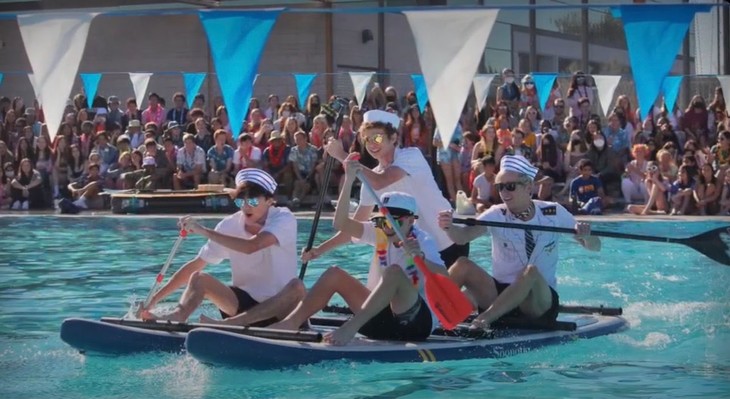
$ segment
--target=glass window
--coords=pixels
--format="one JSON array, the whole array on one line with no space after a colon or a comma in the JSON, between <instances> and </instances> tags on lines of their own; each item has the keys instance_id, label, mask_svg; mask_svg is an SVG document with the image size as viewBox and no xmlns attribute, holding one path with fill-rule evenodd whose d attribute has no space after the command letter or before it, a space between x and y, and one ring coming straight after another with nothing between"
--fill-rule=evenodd
<instances>
[{"instance_id":1,"label":"glass window","mask_svg":"<svg viewBox=\"0 0 730 399\"><path fill-rule=\"evenodd\" d=\"M578 36L581 35L581 28L582 24L580 8L566 8L562 9L536 9L536 29L543 30ZM536 5L568 5L573 4L580 5L582 0L537 0Z\"/></svg>"}]
</instances>

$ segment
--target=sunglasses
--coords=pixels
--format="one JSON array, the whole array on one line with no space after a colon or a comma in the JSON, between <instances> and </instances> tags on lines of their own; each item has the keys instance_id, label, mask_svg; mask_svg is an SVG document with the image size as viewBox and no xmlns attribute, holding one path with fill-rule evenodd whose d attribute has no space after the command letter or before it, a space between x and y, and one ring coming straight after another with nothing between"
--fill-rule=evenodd
<instances>
[{"instance_id":1,"label":"sunglasses","mask_svg":"<svg viewBox=\"0 0 730 399\"><path fill-rule=\"evenodd\" d=\"M509 182L507 183L497 183L496 182L495 187L499 193L500 192L504 190L511 192L515 191L518 186L521 186L526 184L522 182Z\"/></svg>"},{"instance_id":2,"label":"sunglasses","mask_svg":"<svg viewBox=\"0 0 730 399\"><path fill-rule=\"evenodd\" d=\"M380 133L369 136L364 136L363 138L363 142L364 140L365 144L369 144L374 143L379 145L382 144L385 138L385 134Z\"/></svg>"},{"instance_id":3,"label":"sunglasses","mask_svg":"<svg viewBox=\"0 0 730 399\"><path fill-rule=\"evenodd\" d=\"M244 204L249 206L250 207L256 207L260 204L260 200L257 198L236 198L234 201L235 205L240 208L244 206Z\"/></svg>"},{"instance_id":4,"label":"sunglasses","mask_svg":"<svg viewBox=\"0 0 730 399\"><path fill-rule=\"evenodd\" d=\"M378 216L373 218L370 220L374 223L375 227L382 230L386 228L393 229L393 227L385 216ZM404 223L404 219L409 216L400 216L390 215L396 220L399 225L399 227Z\"/></svg>"}]
</instances>

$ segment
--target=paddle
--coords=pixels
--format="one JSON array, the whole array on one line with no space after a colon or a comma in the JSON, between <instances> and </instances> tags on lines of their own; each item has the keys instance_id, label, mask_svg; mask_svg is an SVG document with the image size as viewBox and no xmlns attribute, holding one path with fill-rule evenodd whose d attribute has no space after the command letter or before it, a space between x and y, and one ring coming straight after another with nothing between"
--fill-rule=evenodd
<instances>
[{"instance_id":1,"label":"paddle","mask_svg":"<svg viewBox=\"0 0 730 399\"><path fill-rule=\"evenodd\" d=\"M472 313L473 307L470 301L456 284L447 276L432 272L426 265L423 259L419 256L414 256L413 261L425 278L425 296L430 308L434 311L441 324L448 330L452 330ZM400 241L405 242L406 238L397 226L399 226L383 204L375 191L364 177L361 172L358 172L358 177L361 181L362 187L366 189L375 200L379 210L387 219L390 224L393 228Z\"/></svg>"},{"instance_id":2,"label":"paddle","mask_svg":"<svg viewBox=\"0 0 730 399\"><path fill-rule=\"evenodd\" d=\"M721 264L730 265L730 252L727 242L721 238L722 234L726 236L730 235L730 227L727 226L718 228L687 238L658 237L606 231L591 231L591 235L603 237L619 238L646 241L683 244L699 252ZM558 227L486 221L482 221L470 218L454 218L453 223L463 224L472 226L476 225L527 230L545 231L561 233L576 234L575 229Z\"/></svg>"},{"instance_id":3,"label":"paddle","mask_svg":"<svg viewBox=\"0 0 730 399\"><path fill-rule=\"evenodd\" d=\"M164 276L167 270L170 266L179 247L182 242L187 235L187 230L181 229L177 238L173 245L171 251L168 256L160 271L157 275L154 283L148 295L143 303L142 309L146 308L149 304L152 298L164 279Z\"/></svg>"},{"instance_id":4,"label":"paddle","mask_svg":"<svg viewBox=\"0 0 730 399\"><path fill-rule=\"evenodd\" d=\"M319 196L315 213L305 251L311 250L314 240L321 214L328 185L330 180L331 172L335 160L333 156L328 156L325 165L324 175L323 177L324 187L320 188ZM334 126L334 131L336 135L339 131L344 114L348 104L342 98L338 98L332 103L332 108L337 110L337 114ZM303 262L300 270L299 277L300 281L304 278L308 264L308 262Z\"/></svg>"}]
</instances>

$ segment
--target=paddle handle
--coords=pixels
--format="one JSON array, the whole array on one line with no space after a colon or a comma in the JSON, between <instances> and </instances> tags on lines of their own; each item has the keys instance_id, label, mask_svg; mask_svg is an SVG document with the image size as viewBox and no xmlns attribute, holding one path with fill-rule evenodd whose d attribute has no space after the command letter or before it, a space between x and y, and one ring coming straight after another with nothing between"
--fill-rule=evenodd
<instances>
[{"instance_id":1,"label":"paddle handle","mask_svg":"<svg viewBox=\"0 0 730 399\"><path fill-rule=\"evenodd\" d=\"M509 223L492 221L484 221L471 218L454 218L452 222L472 226L483 226L525 230L542 231L571 234L577 234L576 230L571 228L524 224ZM680 239L665 237L658 237L606 231L596 231L592 230L590 234L594 236L629 239L647 241L671 243L675 242L679 242Z\"/></svg>"},{"instance_id":2,"label":"paddle handle","mask_svg":"<svg viewBox=\"0 0 730 399\"><path fill-rule=\"evenodd\" d=\"M316 209L307 243L305 247L305 251L309 251L313 246L316 233L321 215L322 209L335 159L331 156L328 156L325 165L323 180L324 187L320 188L319 196ZM334 126L334 131L336 135L339 131L345 112L346 107L343 103L338 111ZM307 270L308 262L303 262L299 274L299 279L303 280ZM343 101L342 99L338 99L335 101Z\"/></svg>"},{"instance_id":3,"label":"paddle handle","mask_svg":"<svg viewBox=\"0 0 730 399\"><path fill-rule=\"evenodd\" d=\"M187 235L187 230L181 229L177 238L161 270L157 275L154 283L143 304L143 308L145 308L149 305L152 298L164 279L165 274L170 266L179 247L182 242Z\"/></svg>"}]
</instances>

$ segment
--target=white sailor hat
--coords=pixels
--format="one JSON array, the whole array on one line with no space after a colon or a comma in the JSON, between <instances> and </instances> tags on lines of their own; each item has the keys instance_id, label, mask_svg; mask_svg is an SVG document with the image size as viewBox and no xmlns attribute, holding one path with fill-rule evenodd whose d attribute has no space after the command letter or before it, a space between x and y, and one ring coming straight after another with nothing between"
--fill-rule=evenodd
<instances>
[{"instance_id":1,"label":"white sailor hat","mask_svg":"<svg viewBox=\"0 0 730 399\"><path fill-rule=\"evenodd\" d=\"M371 110L363 113L363 123L369 123L378 122L390 124L395 128L393 129L398 129L400 124L400 119L398 115L393 113L380 110Z\"/></svg>"},{"instance_id":2,"label":"white sailor hat","mask_svg":"<svg viewBox=\"0 0 730 399\"><path fill-rule=\"evenodd\" d=\"M527 159L520 155L504 155L501 160L500 165L500 171L511 171L522 174L527 175L530 179L534 180L535 176L537 175L538 169L531 164Z\"/></svg>"},{"instance_id":3,"label":"white sailor hat","mask_svg":"<svg viewBox=\"0 0 730 399\"><path fill-rule=\"evenodd\" d=\"M254 183L260 186L271 194L275 193L277 186L275 179L268 173L260 169L254 168L247 168L239 171L236 176L235 181L237 186L247 182Z\"/></svg>"},{"instance_id":4,"label":"white sailor hat","mask_svg":"<svg viewBox=\"0 0 730 399\"><path fill-rule=\"evenodd\" d=\"M394 191L395 192L387 192L381 195L381 201L388 210L391 213L398 216L404 216L415 215L417 212L417 204L415 198L407 193Z\"/></svg>"}]
</instances>

